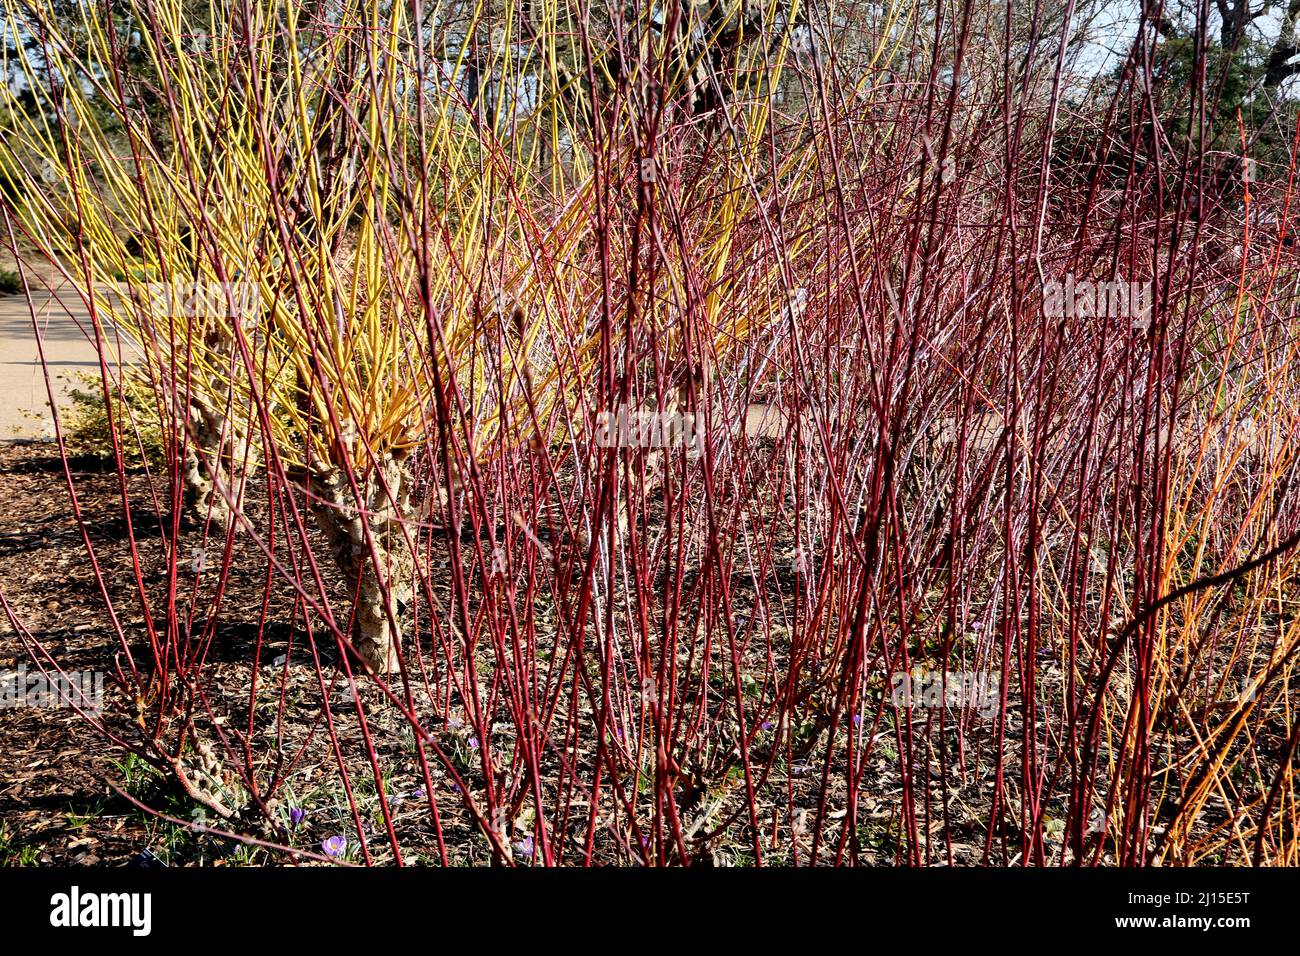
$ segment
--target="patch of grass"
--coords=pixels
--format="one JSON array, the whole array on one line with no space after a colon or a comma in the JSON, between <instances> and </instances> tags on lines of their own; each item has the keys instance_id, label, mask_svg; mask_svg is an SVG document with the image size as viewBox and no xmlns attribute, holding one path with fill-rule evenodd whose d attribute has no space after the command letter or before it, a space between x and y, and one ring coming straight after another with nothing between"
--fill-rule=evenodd
<instances>
[{"instance_id":1,"label":"patch of grass","mask_svg":"<svg viewBox=\"0 0 1300 956\"><path fill-rule=\"evenodd\" d=\"M7 823L0 822L0 866L35 866L38 861L38 852L36 847L22 844L12 832Z\"/></svg>"},{"instance_id":2,"label":"patch of grass","mask_svg":"<svg viewBox=\"0 0 1300 956\"><path fill-rule=\"evenodd\" d=\"M158 770L133 753L128 753L122 760L111 762L120 774L125 791L133 797L143 802L159 793L163 782L163 776Z\"/></svg>"},{"instance_id":3,"label":"patch of grass","mask_svg":"<svg viewBox=\"0 0 1300 956\"><path fill-rule=\"evenodd\" d=\"M104 812L104 806L102 801L97 801L82 812L75 809L70 809L65 816L69 828L74 830L83 828L96 819Z\"/></svg>"}]
</instances>

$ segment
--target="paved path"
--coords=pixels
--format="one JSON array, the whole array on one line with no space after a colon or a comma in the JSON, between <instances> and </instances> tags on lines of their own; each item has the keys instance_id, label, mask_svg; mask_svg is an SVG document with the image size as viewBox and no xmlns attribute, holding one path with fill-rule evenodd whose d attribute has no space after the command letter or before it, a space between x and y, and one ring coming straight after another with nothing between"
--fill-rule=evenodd
<instances>
[{"instance_id":1,"label":"paved path","mask_svg":"<svg viewBox=\"0 0 1300 956\"><path fill-rule=\"evenodd\" d=\"M88 310L82 298L71 285L64 285L52 294L44 286L33 284L31 310L23 294L0 296L0 440L15 438L51 438L54 434L45 374L40 358L36 329L40 330L48 372L60 412L64 414L71 403L68 394L72 388L97 388L100 378L100 367ZM32 308L37 316L33 324Z\"/></svg>"}]
</instances>

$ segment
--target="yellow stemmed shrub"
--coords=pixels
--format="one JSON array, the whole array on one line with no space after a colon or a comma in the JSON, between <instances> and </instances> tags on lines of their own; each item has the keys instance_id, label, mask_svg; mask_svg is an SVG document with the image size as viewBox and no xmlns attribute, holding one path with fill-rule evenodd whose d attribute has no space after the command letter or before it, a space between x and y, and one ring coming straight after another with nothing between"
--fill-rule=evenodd
<instances>
[{"instance_id":1,"label":"yellow stemmed shrub","mask_svg":"<svg viewBox=\"0 0 1300 956\"><path fill-rule=\"evenodd\" d=\"M580 10L553 3L524 13L515 4L411 8L350 0L323 8L294 3L133 2L115 8L110 22L84 7L78 20L6 4L8 17L40 34L42 54L13 63L42 106L19 115L0 155L2 175L18 195L14 216L40 251L73 273L104 327L122 331L141 351L129 375L149 388L171 430L183 497L195 519L234 529L250 474L268 464L297 476L356 596L353 643L370 668L393 670L401 615L411 600L414 559L409 458L439 428L452 431L455 460L480 460L501 443L570 441L582 429L584 380L598 359L602 307L619 312L612 334L625 336L627 320L662 329L665 352L681 341L677 316L700 294L709 329L702 348L716 360L784 314L797 246L746 263L734 237L776 194L804 189L808 144L784 157L775 177L764 172L769 113L788 43L742 45L719 82L704 53L724 29L741 29L740 8L707 28L695 9L675 35L640 24L667 88L690 91L687 103L721 93L737 97L721 114L729 147L689 219L690 231L666 253L652 288L618 289L605 280L627 282L626 236L615 236L602 267L594 206L601 181L628 203L639 182L652 192L674 162L672 143L647 157L642 104L626 98L643 80L619 76L609 15L580 41ZM691 274L711 280L704 290L688 288Z\"/></svg>"}]
</instances>

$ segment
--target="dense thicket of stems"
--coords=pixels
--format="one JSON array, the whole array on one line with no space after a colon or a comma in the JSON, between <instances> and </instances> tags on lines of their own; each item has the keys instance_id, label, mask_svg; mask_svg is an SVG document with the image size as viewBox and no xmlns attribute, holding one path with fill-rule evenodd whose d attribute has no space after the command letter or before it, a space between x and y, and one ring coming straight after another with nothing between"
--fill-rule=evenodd
<instances>
[{"instance_id":1,"label":"dense thicket of stems","mask_svg":"<svg viewBox=\"0 0 1300 956\"><path fill-rule=\"evenodd\" d=\"M311 754L325 754L368 863L407 859L651 863L1296 863L1295 542L1294 127L1257 162L1271 92L1229 117L1203 50L1182 83L1169 80L1161 22L1143 18L1105 73L1090 72L1073 5L1022 13L991 3L616 5L133 0L73 23L44 4L4 6L38 41L18 61L30 102L14 103L0 159L9 240L58 265L88 297L100 337L119 330L141 346L139 362L100 369L110 397L132 384L152 401L111 402L124 508L154 511L163 539L140 540L134 581L106 580L87 536L88 562L111 612L121 707L94 721L109 738L163 769L235 828L259 815L288 842L282 809ZM650 450L595 438L618 410L696 416L701 441ZM156 287L176 283L254 295L255 309L158 307ZM233 614L256 634L245 660L213 662ZM163 434L165 459L137 475L131 450L144 428ZM393 815L392 779L416 782L423 813ZM260 608L224 601L236 575L263 582ZM313 728L292 754L283 745L289 708ZM187 475L208 511L186 521Z\"/></svg>"}]
</instances>

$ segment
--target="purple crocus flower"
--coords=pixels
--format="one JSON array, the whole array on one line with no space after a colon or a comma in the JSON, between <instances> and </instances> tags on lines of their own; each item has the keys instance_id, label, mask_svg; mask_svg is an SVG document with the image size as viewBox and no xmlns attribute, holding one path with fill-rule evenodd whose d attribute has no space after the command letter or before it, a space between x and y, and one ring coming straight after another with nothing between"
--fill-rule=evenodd
<instances>
[{"instance_id":1,"label":"purple crocus flower","mask_svg":"<svg viewBox=\"0 0 1300 956\"><path fill-rule=\"evenodd\" d=\"M478 749L479 745L478 737L474 736L471 736L468 741L468 746L472 749Z\"/></svg>"},{"instance_id":2,"label":"purple crocus flower","mask_svg":"<svg viewBox=\"0 0 1300 956\"><path fill-rule=\"evenodd\" d=\"M766 732L771 730L773 725L771 720L763 720L760 726L761 730Z\"/></svg>"},{"instance_id":3,"label":"purple crocus flower","mask_svg":"<svg viewBox=\"0 0 1300 956\"><path fill-rule=\"evenodd\" d=\"M328 856L334 859L341 859L347 850L347 842L344 836L338 835L334 835L323 841L321 845L323 852Z\"/></svg>"},{"instance_id":4,"label":"purple crocus flower","mask_svg":"<svg viewBox=\"0 0 1300 956\"><path fill-rule=\"evenodd\" d=\"M291 806L288 811L288 815L291 826L296 827L300 825L304 820L306 815L306 811L299 807Z\"/></svg>"},{"instance_id":5,"label":"purple crocus flower","mask_svg":"<svg viewBox=\"0 0 1300 956\"><path fill-rule=\"evenodd\" d=\"M525 837L513 844L514 851L521 856L528 859L532 859L534 852L534 839L531 835Z\"/></svg>"},{"instance_id":6,"label":"purple crocus flower","mask_svg":"<svg viewBox=\"0 0 1300 956\"><path fill-rule=\"evenodd\" d=\"M388 795L388 801L391 806L396 806L408 800L418 800L424 797L425 792L423 786L410 791L397 793Z\"/></svg>"}]
</instances>

